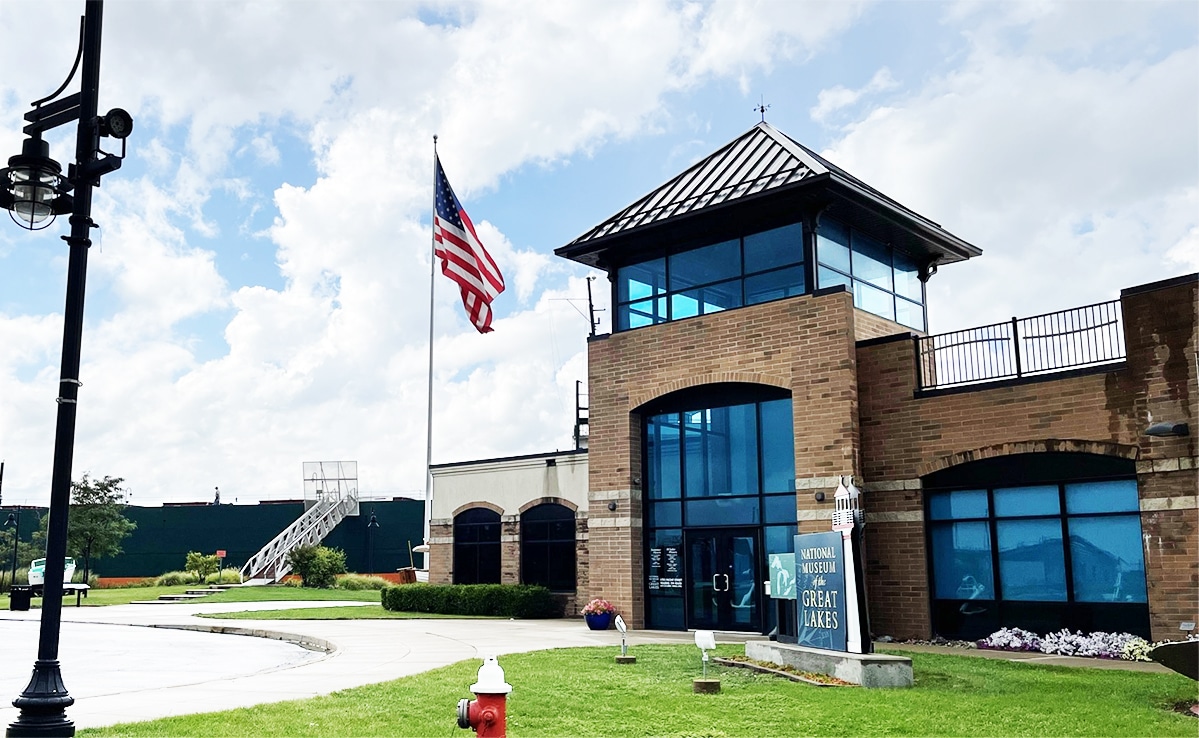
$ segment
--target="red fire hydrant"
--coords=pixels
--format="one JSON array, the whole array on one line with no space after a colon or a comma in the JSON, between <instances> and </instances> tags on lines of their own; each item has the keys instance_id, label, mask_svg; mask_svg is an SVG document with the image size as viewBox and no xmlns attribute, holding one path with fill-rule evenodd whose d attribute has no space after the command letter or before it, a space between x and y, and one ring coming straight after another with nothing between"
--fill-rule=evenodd
<instances>
[{"instance_id":1,"label":"red fire hydrant","mask_svg":"<svg viewBox=\"0 0 1199 738\"><path fill-rule=\"evenodd\" d=\"M506 696L513 688L506 682L503 669L499 666L495 656L488 656L478 671L478 681L469 688L477 696L476 700L461 699L458 705L458 726L463 729L472 728L480 738L504 738L506 734Z\"/></svg>"}]
</instances>

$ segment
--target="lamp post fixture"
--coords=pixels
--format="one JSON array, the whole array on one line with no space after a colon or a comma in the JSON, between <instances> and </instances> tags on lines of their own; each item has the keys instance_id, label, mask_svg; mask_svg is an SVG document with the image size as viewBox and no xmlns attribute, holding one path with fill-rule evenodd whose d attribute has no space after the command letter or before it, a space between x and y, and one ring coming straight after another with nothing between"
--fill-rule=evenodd
<instances>
[{"instance_id":1,"label":"lamp post fixture","mask_svg":"<svg viewBox=\"0 0 1199 738\"><path fill-rule=\"evenodd\" d=\"M17 564L20 518L18 509L16 513L10 513L7 520L4 525L6 527L13 527L14 540L12 558L12 570L10 580L10 599L11 597L12 588L15 584L15 579L17 568Z\"/></svg>"},{"instance_id":2,"label":"lamp post fixture","mask_svg":"<svg viewBox=\"0 0 1199 738\"><path fill-rule=\"evenodd\" d=\"M368 538L368 574L374 574L374 530L380 527L373 508L372 508L367 526Z\"/></svg>"},{"instance_id":3,"label":"lamp post fixture","mask_svg":"<svg viewBox=\"0 0 1199 738\"><path fill-rule=\"evenodd\" d=\"M124 139L131 133L133 121L127 112L117 108L98 116L98 96L103 0L86 0L76 60L65 82L53 94L34 102L23 131L28 136L19 155L11 157L7 168L0 170L0 207L10 211L12 219L27 230L47 228L57 215L70 214L70 234L63 237L69 247L62 355L50 497L45 576L38 651L30 683L12 704L21 710L18 718L7 727L7 736L73 736L76 728L65 712L74 701L63 682L58 656L75 429L88 249L91 245L90 230L96 226L91 218L92 193L103 175L119 169L125 154ZM64 178L61 166L51 158L41 133L77 120L76 155ZM105 153L99 147L103 136L121 140L121 155ZM80 91L60 97L81 68Z\"/></svg>"}]
</instances>

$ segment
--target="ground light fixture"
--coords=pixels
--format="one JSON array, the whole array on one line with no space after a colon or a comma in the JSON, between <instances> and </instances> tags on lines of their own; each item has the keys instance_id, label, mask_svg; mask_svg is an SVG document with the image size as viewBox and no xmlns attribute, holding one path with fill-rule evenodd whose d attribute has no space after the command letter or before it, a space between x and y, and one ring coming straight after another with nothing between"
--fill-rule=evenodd
<instances>
[{"instance_id":1,"label":"ground light fixture","mask_svg":"<svg viewBox=\"0 0 1199 738\"><path fill-rule=\"evenodd\" d=\"M626 637L627 633L627 625L619 614L615 616L614 623L621 636L621 654L615 658L616 663L621 664L629 664L636 663L636 657L628 655L628 646Z\"/></svg>"},{"instance_id":2,"label":"ground light fixture","mask_svg":"<svg viewBox=\"0 0 1199 738\"><path fill-rule=\"evenodd\" d=\"M695 643L702 653L703 678L693 680L693 692L698 693L718 693L720 689L720 680L707 678L707 667L709 659L708 651L716 648L714 632L709 630L696 630L694 636Z\"/></svg>"},{"instance_id":3,"label":"ground light fixture","mask_svg":"<svg viewBox=\"0 0 1199 738\"><path fill-rule=\"evenodd\" d=\"M57 215L70 214L70 234L63 237L69 248L60 377L47 532L45 577L37 658L29 684L13 702L21 714L8 726L6 736L73 736L76 728L65 712L74 702L63 680L58 656L77 403L87 263L91 229L97 227L91 217L92 195L102 176L120 168L125 154L125 140L133 130L132 116L117 107L101 117L98 112L103 0L86 0L76 59L65 81L51 94L32 103L32 110L24 114L24 140L21 153L8 159L8 166L0 171L0 204L23 229L40 230L50 226ZM42 133L76 121L76 152L64 178L62 166L51 157ZM100 147L104 137L121 141L120 154L105 153ZM78 92L62 95L80 72Z\"/></svg>"}]
</instances>

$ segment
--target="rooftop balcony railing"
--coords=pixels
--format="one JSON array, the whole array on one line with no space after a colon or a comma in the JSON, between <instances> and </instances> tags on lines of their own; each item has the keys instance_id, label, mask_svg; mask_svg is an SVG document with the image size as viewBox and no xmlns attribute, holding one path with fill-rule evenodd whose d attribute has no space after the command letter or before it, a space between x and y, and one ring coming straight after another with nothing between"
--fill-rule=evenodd
<instances>
[{"instance_id":1,"label":"rooftop balcony railing","mask_svg":"<svg viewBox=\"0 0 1199 738\"><path fill-rule=\"evenodd\" d=\"M918 382L919 390L953 388L1098 366L1120 362L1126 357L1120 300L1020 319L1013 317L1010 321L954 332L916 338Z\"/></svg>"}]
</instances>

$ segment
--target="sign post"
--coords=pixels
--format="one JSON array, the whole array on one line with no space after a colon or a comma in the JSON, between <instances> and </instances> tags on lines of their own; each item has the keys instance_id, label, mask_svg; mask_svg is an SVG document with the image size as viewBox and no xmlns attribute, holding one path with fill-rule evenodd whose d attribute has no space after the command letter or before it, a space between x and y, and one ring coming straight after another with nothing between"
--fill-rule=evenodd
<instances>
[{"instance_id":1,"label":"sign post","mask_svg":"<svg viewBox=\"0 0 1199 738\"><path fill-rule=\"evenodd\" d=\"M224 561L227 552L223 549L217 549L216 554L219 560L216 584L218 585L222 583L222 574L224 566Z\"/></svg>"}]
</instances>

